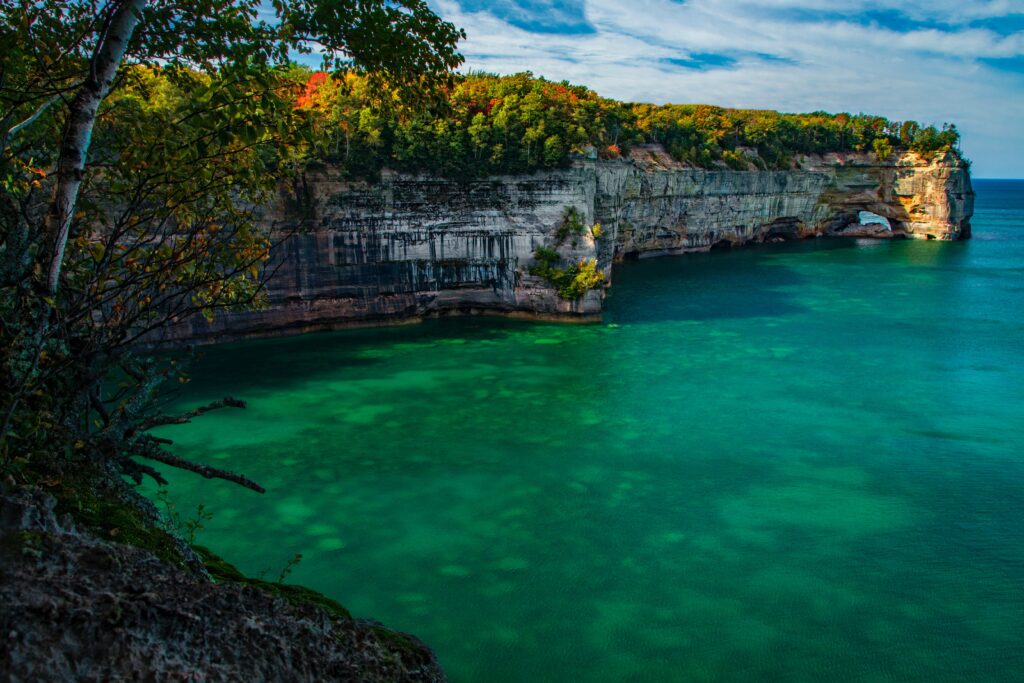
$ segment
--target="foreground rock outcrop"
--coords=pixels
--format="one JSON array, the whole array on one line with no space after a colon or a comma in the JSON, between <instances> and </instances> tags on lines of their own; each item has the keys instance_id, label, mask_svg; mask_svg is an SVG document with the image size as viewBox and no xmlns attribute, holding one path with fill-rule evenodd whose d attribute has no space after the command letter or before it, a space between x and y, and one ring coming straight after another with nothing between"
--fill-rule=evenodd
<instances>
[{"instance_id":1,"label":"foreground rock outcrop","mask_svg":"<svg viewBox=\"0 0 1024 683\"><path fill-rule=\"evenodd\" d=\"M304 597L317 595L296 587L247 580L223 562L210 563L216 583L200 568L198 573L162 560L149 551L104 539L55 512L55 499L43 492L0 491L0 681L445 681L444 675L430 650L415 638L388 630L373 622L351 619L343 608L320 597L321 606Z\"/></svg>"},{"instance_id":2,"label":"foreground rock outcrop","mask_svg":"<svg viewBox=\"0 0 1024 683\"><path fill-rule=\"evenodd\" d=\"M525 176L498 177L466 182L385 172L379 184L342 182L330 168L308 174L293 187L283 189L276 205L266 208L265 219L277 237L290 236L272 250L269 306L264 310L226 313L211 324L200 318L183 321L162 333L166 342L198 342L408 320L454 313L490 312L517 316L585 321L599 318L604 292L597 289L574 301L562 300L550 283L529 273L537 246L555 247L566 264L594 258L610 279L611 263L622 258L675 254L768 241L828 235L953 240L969 236L974 197L966 164L950 153L927 160L911 153L880 162L870 153L799 157L791 170L770 171L690 168L677 163L658 146L639 146L628 160L581 159L568 169ZM601 230L560 241L556 236L565 208L574 207L588 225L601 224ZM889 220L891 230L859 225L859 211L875 213Z\"/></svg>"}]
</instances>

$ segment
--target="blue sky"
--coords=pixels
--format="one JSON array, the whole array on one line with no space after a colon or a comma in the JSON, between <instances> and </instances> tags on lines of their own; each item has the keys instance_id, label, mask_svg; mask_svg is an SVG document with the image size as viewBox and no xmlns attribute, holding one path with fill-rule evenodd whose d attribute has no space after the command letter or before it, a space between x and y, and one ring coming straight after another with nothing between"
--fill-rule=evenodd
<instances>
[{"instance_id":1,"label":"blue sky","mask_svg":"<svg viewBox=\"0 0 1024 683\"><path fill-rule=\"evenodd\" d=\"M973 159L976 177L1024 177L1024 0L768 0L760 3L741 0L428 0L437 13L467 30L468 38L462 45L467 68L507 73L528 70L555 80L565 79L592 87L603 95L628 101L702 103L796 111L862 111L930 123L955 122L961 128L966 155Z\"/></svg>"}]
</instances>

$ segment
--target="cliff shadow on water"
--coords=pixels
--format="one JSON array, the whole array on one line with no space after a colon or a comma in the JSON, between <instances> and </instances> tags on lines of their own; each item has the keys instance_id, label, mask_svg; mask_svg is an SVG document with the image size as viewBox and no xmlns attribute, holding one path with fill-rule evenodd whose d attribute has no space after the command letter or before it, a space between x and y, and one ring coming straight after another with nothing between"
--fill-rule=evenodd
<instances>
[{"instance_id":1,"label":"cliff shadow on water","mask_svg":"<svg viewBox=\"0 0 1024 683\"><path fill-rule=\"evenodd\" d=\"M615 265L613 279L615 285L609 290L604 310L604 321L608 323L644 323L664 321L697 321L721 319L774 318L813 313L802 300L799 290L815 286L808 269L826 267L832 270L877 268L877 279L870 285L882 291L890 286L885 267L936 270L961 268L967 255L965 242L928 242L912 240L853 238L835 238L752 245L739 249L625 261Z\"/></svg>"},{"instance_id":2,"label":"cliff shadow on water","mask_svg":"<svg viewBox=\"0 0 1024 683\"><path fill-rule=\"evenodd\" d=\"M672 320L706 320L724 318L748 318L782 316L801 312L805 310L786 289L801 286L805 278L796 270L786 265L786 258L822 251L851 248L842 241L792 243L754 246L742 249L624 261L614 266L613 275L614 286L609 291L604 310L604 322L619 324L644 323ZM741 290L744 295L727 297L722 294Z\"/></svg>"},{"instance_id":3,"label":"cliff shadow on water","mask_svg":"<svg viewBox=\"0 0 1024 683\"><path fill-rule=\"evenodd\" d=\"M488 316L448 317L425 320L415 325L398 325L322 331L301 335L251 339L192 349L193 361L204 367L216 361L216 382L209 383L201 376L195 378L188 392L193 395L196 389L213 396L243 388L246 398L273 394L300 387L323 376L325 372L363 371L370 372L384 360L381 345L404 352L440 346L456 346L471 343L495 343L528 327L564 327L557 323L519 320L494 315ZM231 362L220 362L230 356Z\"/></svg>"}]
</instances>

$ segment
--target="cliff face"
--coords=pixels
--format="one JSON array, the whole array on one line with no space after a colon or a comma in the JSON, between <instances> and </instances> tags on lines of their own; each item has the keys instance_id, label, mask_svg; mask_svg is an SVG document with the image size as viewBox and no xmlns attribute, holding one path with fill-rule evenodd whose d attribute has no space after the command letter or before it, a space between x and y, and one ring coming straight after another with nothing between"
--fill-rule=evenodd
<instances>
[{"instance_id":1,"label":"cliff face","mask_svg":"<svg viewBox=\"0 0 1024 683\"><path fill-rule=\"evenodd\" d=\"M910 153L894 162L878 162L868 155L833 155L801 158L799 170L752 172L748 171L685 169L657 148L648 148L635 151L632 164L603 165L597 173L596 216L610 232L614 256L682 253L768 240L827 235L864 235L954 240L968 235L974 199L968 171L952 156L926 161ZM883 231L858 225L860 211L872 212L889 220L892 231Z\"/></svg>"},{"instance_id":2,"label":"cliff face","mask_svg":"<svg viewBox=\"0 0 1024 683\"><path fill-rule=\"evenodd\" d=\"M566 263L594 258L610 277L611 263L624 257L675 254L754 242L826 235L893 237L952 240L968 236L973 200L969 172L952 154L929 161L911 154L881 163L865 153L799 158L797 169L781 171L709 170L682 167L656 146L635 148L629 160L579 162L567 170L466 182L386 173L378 184L338 182L329 170L307 176L299 185L283 190L277 204L266 209L265 218L278 236L298 230L271 251L270 305L262 311L224 313L212 325L201 319L186 320L166 332L163 341L207 341L472 312L587 321L599 317L604 293L594 290L575 302L561 299L550 283L527 272L537 246L556 247ZM597 240L589 233L559 242L555 235L566 207L575 207L588 225L603 225ZM858 225L861 210L888 218L892 229Z\"/></svg>"}]
</instances>

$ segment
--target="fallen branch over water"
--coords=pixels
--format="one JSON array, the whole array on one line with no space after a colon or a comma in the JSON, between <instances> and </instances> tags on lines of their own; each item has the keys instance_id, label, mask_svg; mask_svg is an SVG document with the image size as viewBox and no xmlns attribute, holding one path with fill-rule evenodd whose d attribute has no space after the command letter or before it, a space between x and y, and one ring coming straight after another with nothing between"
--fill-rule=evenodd
<instances>
[{"instance_id":1,"label":"fallen branch over water","mask_svg":"<svg viewBox=\"0 0 1024 683\"><path fill-rule=\"evenodd\" d=\"M227 480L260 493L266 493L264 488L247 477L229 471L192 462L170 454L157 447L146 449L137 455L141 457L159 462L176 468L190 471L209 479L220 479Z\"/></svg>"}]
</instances>

